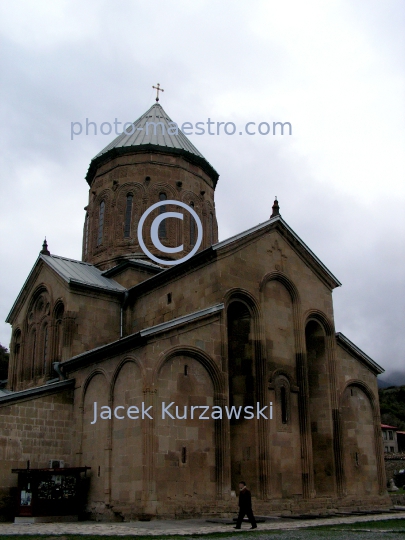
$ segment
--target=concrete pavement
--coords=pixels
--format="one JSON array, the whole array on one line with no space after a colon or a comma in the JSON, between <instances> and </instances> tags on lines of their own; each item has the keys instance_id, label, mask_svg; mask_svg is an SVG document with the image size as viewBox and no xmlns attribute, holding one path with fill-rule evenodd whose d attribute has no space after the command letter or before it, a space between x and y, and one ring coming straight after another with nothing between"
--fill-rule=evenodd
<instances>
[{"instance_id":1,"label":"concrete pavement","mask_svg":"<svg viewBox=\"0 0 405 540\"><path fill-rule=\"evenodd\" d=\"M132 522L114 523L91 522L16 524L12 523L0 523L0 535L64 535L68 534L77 535L95 535L104 536L111 535L122 536L131 535L135 536L190 535L216 533L225 533L238 534L231 524L226 524L227 520L223 520L223 523L216 523L208 522L204 519L186 519L182 520L153 520L149 522L136 521ZM268 521L258 524L258 531L290 530L325 525L338 525L389 519L405 519L405 509L398 512L390 513L365 515L325 517L317 519L298 519L269 517ZM250 523L242 523L242 530L249 530Z\"/></svg>"}]
</instances>

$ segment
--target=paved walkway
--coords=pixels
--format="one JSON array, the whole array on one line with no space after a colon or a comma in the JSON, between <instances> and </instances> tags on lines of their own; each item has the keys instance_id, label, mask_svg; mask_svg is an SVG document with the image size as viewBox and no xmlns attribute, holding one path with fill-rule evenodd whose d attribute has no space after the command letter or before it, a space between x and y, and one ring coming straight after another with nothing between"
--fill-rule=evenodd
<instances>
[{"instance_id":1,"label":"paved walkway","mask_svg":"<svg viewBox=\"0 0 405 540\"><path fill-rule=\"evenodd\" d=\"M0 523L0 535L63 535L67 534L78 535L113 535L122 536L129 535L133 536L188 535L215 533L224 533L238 534L230 524L210 523L203 519L186 519L182 520L154 520L149 522L109 523L86 522L66 523L47 523L25 524ZM388 519L405 519L405 511L375 515L347 516L313 519L290 519L286 518L274 519L258 525L258 531L283 530L288 530L325 525L339 525L359 522L376 521ZM242 529L248 530L251 524L243 523Z\"/></svg>"}]
</instances>

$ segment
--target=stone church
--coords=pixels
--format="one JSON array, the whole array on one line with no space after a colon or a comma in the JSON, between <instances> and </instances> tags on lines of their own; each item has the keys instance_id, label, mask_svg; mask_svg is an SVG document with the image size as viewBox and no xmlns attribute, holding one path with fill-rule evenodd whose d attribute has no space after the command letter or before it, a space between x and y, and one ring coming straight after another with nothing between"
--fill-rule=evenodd
<instances>
[{"instance_id":1,"label":"stone church","mask_svg":"<svg viewBox=\"0 0 405 540\"><path fill-rule=\"evenodd\" d=\"M219 243L214 197L219 174L179 129L175 131L171 120L158 102L92 160L86 176L90 195L85 211L81 262L53 254L45 243L8 316L12 329L8 385L0 398L0 511L7 512L18 480L12 468L47 468L50 460L63 460L65 467L91 467L86 509L94 519L114 520L147 517L228 515L236 510L235 491L240 480L245 480L252 492L255 513L265 515L388 507L381 440L377 378L383 369L342 334L334 331L332 292L341 283L281 217L276 199L269 220ZM141 218L155 204L144 220L142 249L138 231ZM197 247L195 255L179 260ZM197 223L188 207L198 216L201 227Z\"/></svg>"}]
</instances>

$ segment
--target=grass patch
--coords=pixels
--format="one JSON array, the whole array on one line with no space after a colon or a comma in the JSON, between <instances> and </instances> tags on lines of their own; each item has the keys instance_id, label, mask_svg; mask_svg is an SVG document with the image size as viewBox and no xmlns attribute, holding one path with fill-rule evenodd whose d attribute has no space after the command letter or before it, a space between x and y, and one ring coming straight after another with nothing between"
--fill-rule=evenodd
<instances>
[{"instance_id":1,"label":"grass patch","mask_svg":"<svg viewBox=\"0 0 405 540\"><path fill-rule=\"evenodd\" d=\"M119 535L69 535L65 534L57 535L51 535L47 534L39 535L0 535L0 540L135 540L185 540L199 538L227 538L231 536L251 536L256 533L260 532L264 534L280 533L282 531L259 531L252 531L248 529L239 531L219 532L215 533L199 534L171 535L140 535L136 534L136 529L133 530L135 534L123 536Z\"/></svg>"},{"instance_id":2,"label":"grass patch","mask_svg":"<svg viewBox=\"0 0 405 540\"><path fill-rule=\"evenodd\" d=\"M351 538L348 534L352 532L356 534L353 538L361 539L368 538L367 531L375 532L380 539L379 531L392 531L396 534L401 534L405 540L405 519L394 519L387 520L358 522L334 525L313 526L309 527L285 530L264 530L260 528L254 531L247 529L239 531L230 530L226 532L216 532L201 534L169 535L165 534L153 535L138 535L135 528L134 533L123 536L119 535L73 535L65 534L57 535L53 534L17 535L0 535L0 540L166 540L219 539L230 539L234 540L236 536L251 537L279 540L287 539L308 540Z\"/></svg>"},{"instance_id":3,"label":"grass patch","mask_svg":"<svg viewBox=\"0 0 405 540\"><path fill-rule=\"evenodd\" d=\"M313 530L318 530L322 531L331 530L364 530L366 529L375 531L382 530L394 530L400 532L405 532L405 519L393 519L391 520L372 521L362 522L349 523L338 525L328 525L316 527L308 527L308 529Z\"/></svg>"},{"instance_id":4,"label":"grass patch","mask_svg":"<svg viewBox=\"0 0 405 540\"><path fill-rule=\"evenodd\" d=\"M248 529L239 531L233 531L231 528L229 532L218 532L198 534L172 535L167 535L163 534L159 535L140 535L136 534L136 529L134 529L134 535L86 535L73 535L65 534L57 535L53 534L19 535L0 535L0 540L134 540L136 537L136 540L184 540L198 538L204 538L208 537L213 539L218 538L224 538L232 536L246 535L251 536L257 532L266 533L281 532L279 531L260 531L259 529L256 531L252 531Z\"/></svg>"}]
</instances>

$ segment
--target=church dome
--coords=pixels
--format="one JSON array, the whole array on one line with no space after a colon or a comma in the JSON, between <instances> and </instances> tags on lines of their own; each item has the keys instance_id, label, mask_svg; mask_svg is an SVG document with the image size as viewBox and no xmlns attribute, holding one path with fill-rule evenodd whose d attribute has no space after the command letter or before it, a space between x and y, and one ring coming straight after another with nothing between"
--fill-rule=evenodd
<instances>
[{"instance_id":1,"label":"church dome","mask_svg":"<svg viewBox=\"0 0 405 540\"><path fill-rule=\"evenodd\" d=\"M192 250L196 242L197 229L195 221L183 205L190 206L200 219L203 230L203 238L198 252L218 241L217 221L215 214L214 193L219 175L211 165L171 119L160 104L156 103L134 122L125 124L125 130L92 159L86 177L90 187L83 234L83 261L91 263L103 270L112 268L126 259L148 259L136 236L139 220L152 205L160 202L161 206L151 212L145 222L145 235L142 239L150 253L155 257L170 261L179 259ZM150 231L152 222L159 214L174 211L183 213L183 220L167 217L159 225L159 242L170 250L162 255L151 238ZM173 204L165 204L164 200L181 202L182 207ZM175 252L174 248L184 245L184 252Z\"/></svg>"},{"instance_id":2,"label":"church dome","mask_svg":"<svg viewBox=\"0 0 405 540\"><path fill-rule=\"evenodd\" d=\"M132 124L125 124L125 130L93 158L90 164L86 179L90 185L99 164L113 156L122 155L126 153L141 152L154 149L159 150L165 149L171 153L182 155L192 162L200 166L213 179L215 186L219 176L215 170L175 123L171 119L160 104L156 103Z\"/></svg>"}]
</instances>

